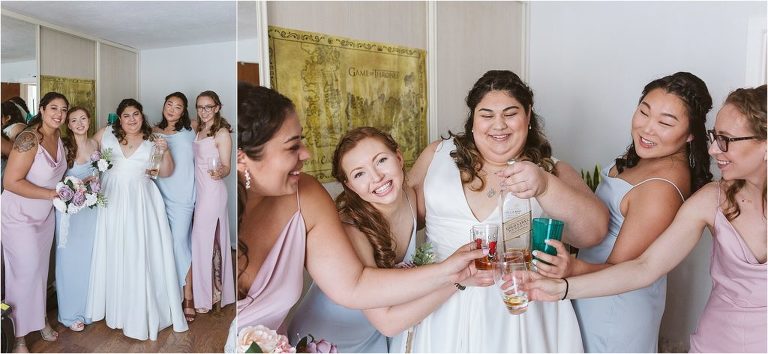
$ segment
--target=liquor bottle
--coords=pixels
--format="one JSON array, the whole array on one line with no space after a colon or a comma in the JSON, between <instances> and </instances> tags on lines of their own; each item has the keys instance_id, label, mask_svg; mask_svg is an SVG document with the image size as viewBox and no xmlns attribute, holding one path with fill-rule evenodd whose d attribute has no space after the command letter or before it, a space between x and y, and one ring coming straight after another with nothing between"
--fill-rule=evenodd
<instances>
[{"instance_id":1,"label":"liquor bottle","mask_svg":"<svg viewBox=\"0 0 768 354\"><path fill-rule=\"evenodd\" d=\"M512 193L504 191L500 194L499 205L501 213L501 223L502 243L501 252L505 253L510 251L517 250L521 251L525 258L526 264L530 265L531 260L530 243L530 236L532 228L532 221L531 203L530 199L522 199L515 197ZM514 164L516 160L510 160L506 163L510 165Z\"/></svg>"}]
</instances>

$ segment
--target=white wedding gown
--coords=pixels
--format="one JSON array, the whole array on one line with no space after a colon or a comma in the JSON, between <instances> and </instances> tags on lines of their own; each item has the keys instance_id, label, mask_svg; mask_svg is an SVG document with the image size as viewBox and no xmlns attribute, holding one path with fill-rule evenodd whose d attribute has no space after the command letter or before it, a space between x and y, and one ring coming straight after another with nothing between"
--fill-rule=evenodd
<instances>
[{"instance_id":1,"label":"white wedding gown","mask_svg":"<svg viewBox=\"0 0 768 354\"><path fill-rule=\"evenodd\" d=\"M154 182L145 175L145 169L154 144L146 140L128 159L124 155L112 130L109 126L104 133L101 143L102 150L111 149L113 167L103 174L102 189L107 201L107 207L99 209L92 259L90 286L86 311L89 317L96 321L106 318L106 324L113 329L121 328L126 336L141 340L156 340L158 331L173 325L173 331L180 332L188 330L181 306L182 297L174 260L172 237L162 197Z\"/></svg>"},{"instance_id":2,"label":"white wedding gown","mask_svg":"<svg viewBox=\"0 0 768 354\"><path fill-rule=\"evenodd\" d=\"M583 352L581 337L575 312L569 300L554 302L530 302L526 313L519 315L510 314L503 303L498 289L495 285L488 287L470 287L456 293L414 328L412 352ZM479 224L466 201L458 169L449 152L456 149L452 140L446 140L439 146L429 167L424 184L426 212L426 240L433 243L437 260L442 261L463 245L470 241L470 230L473 224ZM541 217L544 213L537 201L532 199L532 217ZM500 224L499 210L497 209L483 223ZM398 347L392 347L390 352L402 352L406 350L405 343L400 343Z\"/></svg>"}]
</instances>

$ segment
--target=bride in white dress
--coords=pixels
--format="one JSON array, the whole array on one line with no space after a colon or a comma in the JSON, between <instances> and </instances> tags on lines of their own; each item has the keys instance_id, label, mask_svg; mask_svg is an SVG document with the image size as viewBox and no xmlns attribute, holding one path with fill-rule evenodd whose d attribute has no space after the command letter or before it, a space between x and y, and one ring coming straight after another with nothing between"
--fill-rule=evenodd
<instances>
[{"instance_id":1,"label":"bride in white dress","mask_svg":"<svg viewBox=\"0 0 768 354\"><path fill-rule=\"evenodd\" d=\"M107 201L107 208L100 208L96 227L87 310L89 317L96 321L106 318L106 324L113 329L121 328L126 336L141 340L156 340L159 331L172 325L175 332L182 332L188 329L181 306L181 294L174 261L173 242L162 196L153 181L144 175L154 144L150 141L151 129L144 119L141 104L132 99L125 99L118 105L117 112L120 120L96 133L95 138L101 142L102 152L111 149L113 167L102 175L102 189ZM173 168L173 162L164 139L157 139L153 143L166 148L159 172L159 177L171 175Z\"/></svg>"},{"instance_id":2,"label":"bride in white dress","mask_svg":"<svg viewBox=\"0 0 768 354\"><path fill-rule=\"evenodd\" d=\"M533 95L528 86L510 71L490 71L479 79L468 95L467 101L470 111L463 133L429 145L420 156L409 175L409 181L417 190L420 217L426 217L426 239L434 244L438 262L469 240L471 225L483 223L500 224L498 205L500 185L504 184L509 192L519 198L530 198L533 218L545 215L565 221L564 241L582 247L599 242L599 236L605 234L608 221L607 210L569 165L551 156L551 149L543 134L538 118L533 112ZM577 319L570 301L548 303L531 302L526 312L520 315L511 315L503 304L498 287L470 287L458 292L414 328L412 352L582 352L583 348ZM512 159L519 161L508 168L506 162ZM389 351L396 352L407 349L402 346Z\"/></svg>"}]
</instances>

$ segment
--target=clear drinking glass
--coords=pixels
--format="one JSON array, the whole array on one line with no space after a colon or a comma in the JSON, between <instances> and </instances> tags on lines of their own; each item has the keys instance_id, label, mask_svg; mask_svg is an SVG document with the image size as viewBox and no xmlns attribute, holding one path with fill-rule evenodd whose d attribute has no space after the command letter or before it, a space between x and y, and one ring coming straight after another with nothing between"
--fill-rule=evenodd
<instances>
[{"instance_id":1,"label":"clear drinking glass","mask_svg":"<svg viewBox=\"0 0 768 354\"><path fill-rule=\"evenodd\" d=\"M524 255L522 251L511 251L503 254L500 258L494 274L495 276L495 282L500 292L503 301L510 314L517 315L527 312L528 300L527 293L522 290L522 286L528 279L528 275Z\"/></svg>"},{"instance_id":2,"label":"clear drinking glass","mask_svg":"<svg viewBox=\"0 0 768 354\"><path fill-rule=\"evenodd\" d=\"M146 176L153 179L157 179L159 173L159 169L162 161L165 149L160 147L156 144L154 144L152 150L147 166L145 173ZM154 141L158 139L163 139L162 135L155 133L151 135Z\"/></svg>"},{"instance_id":3,"label":"clear drinking glass","mask_svg":"<svg viewBox=\"0 0 768 354\"><path fill-rule=\"evenodd\" d=\"M498 224L478 224L472 226L471 234L471 239L473 243L473 249L483 249L484 253L484 257L475 259L475 265L478 270L488 270L494 268L496 257L496 252L499 230Z\"/></svg>"},{"instance_id":4,"label":"clear drinking glass","mask_svg":"<svg viewBox=\"0 0 768 354\"><path fill-rule=\"evenodd\" d=\"M208 159L208 171L209 175L213 176L214 172L219 171L221 167L221 162L218 156L213 156Z\"/></svg>"}]
</instances>

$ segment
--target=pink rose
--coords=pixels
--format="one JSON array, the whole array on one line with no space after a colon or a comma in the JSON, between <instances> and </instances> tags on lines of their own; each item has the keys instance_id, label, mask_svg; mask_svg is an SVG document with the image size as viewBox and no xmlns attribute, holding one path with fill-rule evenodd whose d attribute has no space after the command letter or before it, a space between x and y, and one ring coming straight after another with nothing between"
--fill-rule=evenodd
<instances>
[{"instance_id":1,"label":"pink rose","mask_svg":"<svg viewBox=\"0 0 768 354\"><path fill-rule=\"evenodd\" d=\"M307 353L337 353L337 349L335 345L328 342L324 339L322 339L318 342L313 342L315 341L310 342L307 346Z\"/></svg>"},{"instance_id":2,"label":"pink rose","mask_svg":"<svg viewBox=\"0 0 768 354\"><path fill-rule=\"evenodd\" d=\"M100 151L96 150L91 154L90 159L92 161L98 161L100 158L101 160L101 155Z\"/></svg>"}]
</instances>

